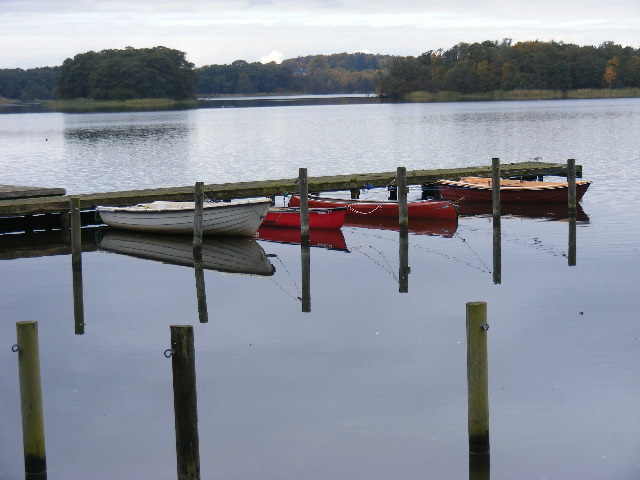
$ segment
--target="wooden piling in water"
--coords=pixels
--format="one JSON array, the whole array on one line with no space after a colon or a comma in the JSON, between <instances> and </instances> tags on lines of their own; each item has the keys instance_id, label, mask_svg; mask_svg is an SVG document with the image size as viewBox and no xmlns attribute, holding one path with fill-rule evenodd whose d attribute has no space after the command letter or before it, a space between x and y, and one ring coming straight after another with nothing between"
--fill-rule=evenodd
<instances>
[{"instance_id":1,"label":"wooden piling in water","mask_svg":"<svg viewBox=\"0 0 640 480\"><path fill-rule=\"evenodd\" d=\"M72 258L72 264L75 266L81 264L81 253L82 249L81 232L80 200L80 198L75 196L70 198L70 206L69 210L70 216L70 230L71 236Z\"/></svg>"},{"instance_id":2,"label":"wooden piling in water","mask_svg":"<svg viewBox=\"0 0 640 480\"><path fill-rule=\"evenodd\" d=\"M203 214L204 192L204 182L196 182L194 189L194 201L195 205L194 212L194 230L193 243L194 247L202 248L203 230Z\"/></svg>"},{"instance_id":3,"label":"wooden piling in water","mask_svg":"<svg viewBox=\"0 0 640 480\"><path fill-rule=\"evenodd\" d=\"M25 469L26 475L41 475L47 472L46 459L41 381L37 322L33 321L16 322L21 406L24 454Z\"/></svg>"},{"instance_id":4,"label":"wooden piling in water","mask_svg":"<svg viewBox=\"0 0 640 480\"><path fill-rule=\"evenodd\" d=\"M399 225L402 230L408 228L408 217L407 194L407 190L406 167L397 167L397 175L398 197L398 205Z\"/></svg>"},{"instance_id":5,"label":"wooden piling in water","mask_svg":"<svg viewBox=\"0 0 640 480\"><path fill-rule=\"evenodd\" d=\"M577 211L577 204L576 181L576 176L575 159L568 159L567 164L567 171L568 193L568 209L570 213Z\"/></svg>"},{"instance_id":6,"label":"wooden piling in water","mask_svg":"<svg viewBox=\"0 0 640 480\"><path fill-rule=\"evenodd\" d=\"M308 198L308 183L307 168L300 168L299 171L300 204L300 221L301 237L309 237L309 221Z\"/></svg>"},{"instance_id":7,"label":"wooden piling in water","mask_svg":"<svg viewBox=\"0 0 640 480\"><path fill-rule=\"evenodd\" d=\"M500 204L500 158L492 158L492 197L493 215L494 219L501 215Z\"/></svg>"},{"instance_id":8,"label":"wooden piling in water","mask_svg":"<svg viewBox=\"0 0 640 480\"><path fill-rule=\"evenodd\" d=\"M170 325L171 335L173 383L177 463L178 480L199 480L200 474L199 439L197 423L197 403L195 357L193 327L189 325Z\"/></svg>"},{"instance_id":9,"label":"wooden piling in water","mask_svg":"<svg viewBox=\"0 0 640 480\"><path fill-rule=\"evenodd\" d=\"M466 307L467 356L468 402L468 418L469 452L473 454L485 454L490 452L489 435L489 415L488 382L487 339L487 307L486 302L467 302Z\"/></svg>"}]
</instances>

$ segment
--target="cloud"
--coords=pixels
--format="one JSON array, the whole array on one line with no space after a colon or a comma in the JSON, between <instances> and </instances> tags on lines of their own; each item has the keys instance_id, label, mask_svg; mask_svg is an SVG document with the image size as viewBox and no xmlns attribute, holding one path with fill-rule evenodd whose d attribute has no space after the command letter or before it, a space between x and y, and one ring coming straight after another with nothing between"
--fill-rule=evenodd
<instances>
[{"instance_id":1,"label":"cloud","mask_svg":"<svg viewBox=\"0 0 640 480\"><path fill-rule=\"evenodd\" d=\"M284 55L281 51L273 50L266 56L261 57L260 60L261 63L266 64L272 62L279 64L284 60Z\"/></svg>"},{"instance_id":2,"label":"cloud","mask_svg":"<svg viewBox=\"0 0 640 480\"><path fill-rule=\"evenodd\" d=\"M548 0L489 0L480 6L464 0L399 0L391 4L381 0L227 0L139 0L135 2L120 0L0 0L0 45L6 46L0 58L0 68L26 68L49 65L60 65L64 59L86 51L131 46L137 48L161 45L185 51L188 58L198 66L229 63L240 58L249 61L275 61L304 55L356 52L366 45L368 52L397 55L417 55L431 49L450 48L457 43L512 38L514 42L524 40L561 41L583 45L598 45L605 41L640 47L640 4L635 0L592 0L559 2Z\"/></svg>"}]
</instances>

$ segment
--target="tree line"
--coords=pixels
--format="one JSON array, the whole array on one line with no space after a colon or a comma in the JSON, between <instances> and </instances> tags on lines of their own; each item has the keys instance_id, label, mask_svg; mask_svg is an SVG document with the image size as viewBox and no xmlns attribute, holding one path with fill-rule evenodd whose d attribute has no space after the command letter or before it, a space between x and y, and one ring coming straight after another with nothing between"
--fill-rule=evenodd
<instances>
[{"instance_id":1,"label":"tree line","mask_svg":"<svg viewBox=\"0 0 640 480\"><path fill-rule=\"evenodd\" d=\"M501 42L491 41L470 44L460 43L448 50L428 51L417 57L395 57L377 88L379 94L391 97L401 97L411 92L422 91L432 92L447 91L466 93L517 90L565 90L616 88L640 88L640 50L606 42L597 47L551 42L530 41L512 44L511 39L505 39Z\"/></svg>"},{"instance_id":2,"label":"tree line","mask_svg":"<svg viewBox=\"0 0 640 480\"><path fill-rule=\"evenodd\" d=\"M197 68L187 60L184 52L163 47L85 52L65 61L62 66L31 69L0 69L0 96L11 99L34 100L88 98L103 100L117 100L137 98L168 98L178 100L192 98L196 95L212 95L294 93L326 94L335 93L374 93L397 99L416 91L437 92L446 91L466 93L517 90L562 90L640 87L640 50L606 42L597 47L551 42L532 41L512 43L510 39L477 43L460 43L447 50L430 50L418 56L396 56L361 53L350 54L312 55L263 64L238 60L228 65L210 65Z\"/></svg>"}]
</instances>

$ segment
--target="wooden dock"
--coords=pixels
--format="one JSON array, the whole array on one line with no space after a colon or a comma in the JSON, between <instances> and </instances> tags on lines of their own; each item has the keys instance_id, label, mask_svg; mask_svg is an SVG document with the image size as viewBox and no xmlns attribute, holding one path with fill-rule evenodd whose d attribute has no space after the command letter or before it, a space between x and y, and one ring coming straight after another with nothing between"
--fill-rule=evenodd
<instances>
[{"instance_id":1,"label":"wooden dock","mask_svg":"<svg viewBox=\"0 0 640 480\"><path fill-rule=\"evenodd\" d=\"M24 186L0 185L0 200L24 198L59 196L65 195L66 191L64 188L54 188L38 187Z\"/></svg>"},{"instance_id":2,"label":"wooden dock","mask_svg":"<svg viewBox=\"0 0 640 480\"><path fill-rule=\"evenodd\" d=\"M128 205L158 200L193 201L195 186L190 186L74 195L80 199L80 207L84 210L94 210L97 205ZM298 178L217 184L206 184L204 188L206 196L213 200L223 200L280 195L286 192L290 194L299 193ZM71 196L52 193L47 196L35 196L28 198L0 197L0 217L9 217L46 214L58 214L69 211ZM378 187L386 187L395 184L396 172L388 172L316 177L308 177L308 192L326 192L348 190L359 190L365 186ZM407 185L433 185L438 179L457 179L463 176L491 176L491 165L487 166L446 169L406 171ZM568 165L559 163L523 162L501 165L501 174L503 178L524 176L524 177L545 175L566 176ZM581 178L582 167L576 164L576 175Z\"/></svg>"}]
</instances>

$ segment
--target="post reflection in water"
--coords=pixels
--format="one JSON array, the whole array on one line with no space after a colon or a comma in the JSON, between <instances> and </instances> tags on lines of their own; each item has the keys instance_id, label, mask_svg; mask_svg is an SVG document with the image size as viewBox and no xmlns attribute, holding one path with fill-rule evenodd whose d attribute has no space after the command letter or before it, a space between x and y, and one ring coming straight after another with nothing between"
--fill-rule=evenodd
<instances>
[{"instance_id":1,"label":"post reflection in water","mask_svg":"<svg viewBox=\"0 0 640 480\"><path fill-rule=\"evenodd\" d=\"M576 266L577 248L577 215L575 211L574 212L570 212L569 219L568 249L568 266Z\"/></svg>"},{"instance_id":2,"label":"post reflection in water","mask_svg":"<svg viewBox=\"0 0 640 480\"><path fill-rule=\"evenodd\" d=\"M208 315L206 295L204 272L202 254L202 242L198 245L194 243L193 250L194 265L196 284L197 300L199 317L200 323L208 323Z\"/></svg>"},{"instance_id":3,"label":"post reflection in water","mask_svg":"<svg viewBox=\"0 0 640 480\"><path fill-rule=\"evenodd\" d=\"M301 260L302 282L302 312L307 313L311 312L311 298L310 275L310 240L308 235L301 235Z\"/></svg>"},{"instance_id":4,"label":"post reflection in water","mask_svg":"<svg viewBox=\"0 0 640 480\"><path fill-rule=\"evenodd\" d=\"M408 252L409 242L408 229L405 227L399 229L399 293L408 293L408 283L410 270L409 263L409 256Z\"/></svg>"},{"instance_id":5,"label":"post reflection in water","mask_svg":"<svg viewBox=\"0 0 640 480\"><path fill-rule=\"evenodd\" d=\"M84 316L83 293L82 268L82 241L80 209L80 200L77 196L70 199L70 231L72 258L73 288L75 333L79 335L84 334Z\"/></svg>"},{"instance_id":6,"label":"post reflection in water","mask_svg":"<svg viewBox=\"0 0 640 480\"><path fill-rule=\"evenodd\" d=\"M499 215L493 217L493 284L501 284L501 219Z\"/></svg>"}]
</instances>

